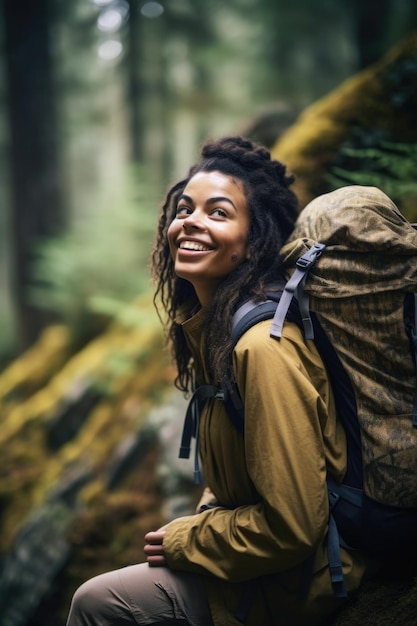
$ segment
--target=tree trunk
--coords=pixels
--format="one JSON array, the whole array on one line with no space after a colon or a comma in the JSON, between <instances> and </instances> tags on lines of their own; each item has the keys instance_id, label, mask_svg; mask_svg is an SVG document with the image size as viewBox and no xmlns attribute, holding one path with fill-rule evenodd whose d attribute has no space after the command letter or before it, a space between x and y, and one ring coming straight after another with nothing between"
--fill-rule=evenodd
<instances>
[{"instance_id":1,"label":"tree trunk","mask_svg":"<svg viewBox=\"0 0 417 626\"><path fill-rule=\"evenodd\" d=\"M52 60L50 44L50 10L48 0L27 0L21 3L14 0L3 0L3 14L5 34L5 59L10 137L10 148L12 272L13 298L16 309L17 331L21 349L29 346L36 338L50 316L32 306L28 300L27 288L31 280L31 272L34 256L34 247L40 239L58 234L63 231L66 216L63 203L53 80L52 75Z\"/></svg>"},{"instance_id":2,"label":"tree trunk","mask_svg":"<svg viewBox=\"0 0 417 626\"><path fill-rule=\"evenodd\" d=\"M126 43L127 49L125 64L127 91L127 98L128 110L130 118L129 132L131 145L131 158L134 163L142 163L145 159L143 111L144 88L141 69L141 64L143 61L142 46L143 48L143 28L139 13L139 3L135 0L128 0L129 8L129 18Z\"/></svg>"},{"instance_id":3,"label":"tree trunk","mask_svg":"<svg viewBox=\"0 0 417 626\"><path fill-rule=\"evenodd\" d=\"M359 68L364 68L377 61L385 54L389 45L387 34L389 30L389 25L391 14L392 4L392 0L368 0L365 2L362 0L350 0L352 9L358 54Z\"/></svg>"}]
</instances>

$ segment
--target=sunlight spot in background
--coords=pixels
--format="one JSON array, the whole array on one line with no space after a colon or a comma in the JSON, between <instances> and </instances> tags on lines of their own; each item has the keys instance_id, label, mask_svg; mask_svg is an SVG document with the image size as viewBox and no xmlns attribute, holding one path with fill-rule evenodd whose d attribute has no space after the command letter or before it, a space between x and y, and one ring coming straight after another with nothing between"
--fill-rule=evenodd
<instances>
[{"instance_id":1,"label":"sunlight spot in background","mask_svg":"<svg viewBox=\"0 0 417 626\"><path fill-rule=\"evenodd\" d=\"M123 47L120 41L114 40L107 40L100 45L98 50L98 54L99 58L105 61L113 61L120 57L123 51Z\"/></svg>"},{"instance_id":2,"label":"sunlight spot in background","mask_svg":"<svg viewBox=\"0 0 417 626\"><path fill-rule=\"evenodd\" d=\"M160 3L156 2L147 2L142 6L141 10L141 14L145 17L150 18L154 18L158 17L163 14L164 10L164 8Z\"/></svg>"},{"instance_id":3,"label":"sunlight spot in background","mask_svg":"<svg viewBox=\"0 0 417 626\"><path fill-rule=\"evenodd\" d=\"M97 21L97 25L99 30L107 32L113 32L119 29L123 21L123 17L119 11L114 9L108 9L100 14Z\"/></svg>"},{"instance_id":4,"label":"sunlight spot in background","mask_svg":"<svg viewBox=\"0 0 417 626\"><path fill-rule=\"evenodd\" d=\"M97 19L97 26L100 31L109 32L114 32L118 30L126 20L128 18L129 10L129 6L126 0L120 0L117 2L111 2L111 6L102 10Z\"/></svg>"}]
</instances>

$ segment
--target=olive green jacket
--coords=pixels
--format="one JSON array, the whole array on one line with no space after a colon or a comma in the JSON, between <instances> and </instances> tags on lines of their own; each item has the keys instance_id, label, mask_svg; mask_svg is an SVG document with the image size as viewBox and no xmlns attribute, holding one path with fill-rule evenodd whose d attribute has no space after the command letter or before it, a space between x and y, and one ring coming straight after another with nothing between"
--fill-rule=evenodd
<instances>
[{"instance_id":1,"label":"olive green jacket","mask_svg":"<svg viewBox=\"0 0 417 626\"><path fill-rule=\"evenodd\" d=\"M245 623L257 626L319 624L341 603L334 598L328 568L326 541L329 515L326 482L327 471L337 480L342 480L346 466L346 443L343 429L336 420L334 402L325 369L313 343L306 344L298 327L290 323L286 324L283 337L278 341L269 337L269 320L252 327L239 341L234 352L234 371L245 409L245 432L243 437L231 422L220 400L212 400L201 416L199 448L206 481L218 505L195 515L169 522L164 540L164 549L169 566L174 569L206 574L207 588L215 626L239 625L234 615L242 601L247 601L249 612ZM183 325L195 362L199 381L208 381L201 350L204 309ZM365 570L364 559L360 554L342 551L348 590L356 589Z\"/></svg>"}]
</instances>

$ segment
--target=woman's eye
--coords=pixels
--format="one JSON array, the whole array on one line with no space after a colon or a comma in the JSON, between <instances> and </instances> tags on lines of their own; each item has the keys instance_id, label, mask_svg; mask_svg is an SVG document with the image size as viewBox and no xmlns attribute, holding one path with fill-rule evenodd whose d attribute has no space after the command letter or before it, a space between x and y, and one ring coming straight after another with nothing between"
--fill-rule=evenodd
<instances>
[{"instance_id":1,"label":"woman's eye","mask_svg":"<svg viewBox=\"0 0 417 626\"><path fill-rule=\"evenodd\" d=\"M176 210L176 215L179 216L184 215L188 215L192 212L191 209L187 206L178 206Z\"/></svg>"},{"instance_id":2,"label":"woman's eye","mask_svg":"<svg viewBox=\"0 0 417 626\"><path fill-rule=\"evenodd\" d=\"M215 215L221 217L227 217L227 213L224 209L218 208L217 208L213 210L213 215Z\"/></svg>"}]
</instances>

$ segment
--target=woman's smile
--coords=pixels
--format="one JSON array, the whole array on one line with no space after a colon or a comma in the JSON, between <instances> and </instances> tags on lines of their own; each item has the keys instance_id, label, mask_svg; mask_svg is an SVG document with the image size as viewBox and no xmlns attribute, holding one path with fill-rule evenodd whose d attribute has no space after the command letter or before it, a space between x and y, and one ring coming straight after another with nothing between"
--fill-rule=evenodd
<instances>
[{"instance_id":1,"label":"woman's smile","mask_svg":"<svg viewBox=\"0 0 417 626\"><path fill-rule=\"evenodd\" d=\"M191 178L178 201L175 217L168 229L168 239L172 256L174 260L176 274L192 283L201 304L206 304L212 296L219 283L247 258L247 239L249 227L249 211L242 183L234 178L215 171L209 172L201 171Z\"/></svg>"},{"instance_id":2,"label":"woman's smile","mask_svg":"<svg viewBox=\"0 0 417 626\"><path fill-rule=\"evenodd\" d=\"M206 244L205 244L198 241L186 238L186 239L179 241L178 246L179 250L182 251L207 252L214 249Z\"/></svg>"}]
</instances>

